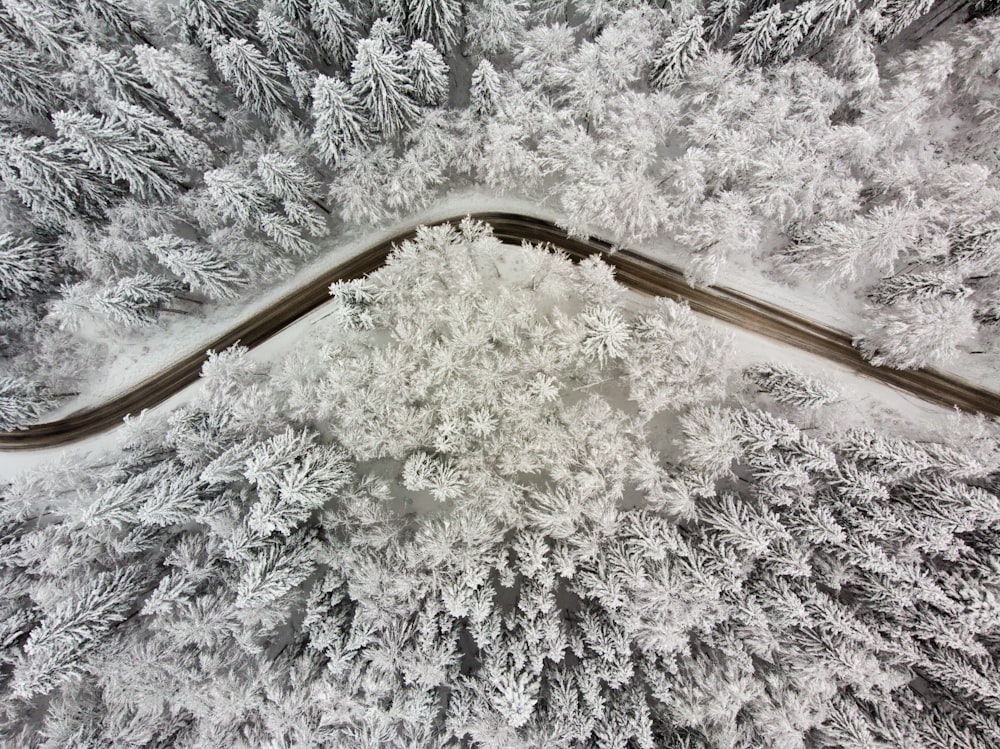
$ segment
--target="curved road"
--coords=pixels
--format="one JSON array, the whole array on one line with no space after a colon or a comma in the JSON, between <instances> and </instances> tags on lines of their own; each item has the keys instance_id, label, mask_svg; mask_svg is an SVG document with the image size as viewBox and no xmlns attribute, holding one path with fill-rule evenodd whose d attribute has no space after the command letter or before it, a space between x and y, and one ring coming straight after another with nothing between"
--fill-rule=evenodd
<instances>
[{"instance_id":1,"label":"curved road","mask_svg":"<svg viewBox=\"0 0 1000 749\"><path fill-rule=\"evenodd\" d=\"M933 403L1000 417L1000 396L932 370L903 371L873 366L864 360L851 343L850 336L723 287L695 288L686 283L681 271L624 249L609 255L610 245L600 240L571 238L549 221L509 213L477 213L471 217L492 224L496 237L508 243L545 242L566 252L574 261L599 253L615 270L618 281L636 291L687 301L691 309L820 356ZM394 245L415 236L415 228L391 238L321 275L160 373L136 385L132 390L99 406L77 412L59 420L38 424L17 432L0 432L0 449L7 450L42 448L67 444L118 426L125 415L156 405L197 379L207 350L222 350L237 342L252 348L328 300L331 282L361 277L381 266ZM436 222L458 223L464 216Z\"/></svg>"}]
</instances>

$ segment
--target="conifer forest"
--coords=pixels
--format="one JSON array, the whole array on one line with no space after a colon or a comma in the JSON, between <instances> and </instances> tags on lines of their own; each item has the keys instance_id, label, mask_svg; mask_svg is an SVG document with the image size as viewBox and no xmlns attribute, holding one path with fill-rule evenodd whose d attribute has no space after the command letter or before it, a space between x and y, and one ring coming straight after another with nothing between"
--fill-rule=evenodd
<instances>
[{"instance_id":1,"label":"conifer forest","mask_svg":"<svg viewBox=\"0 0 1000 749\"><path fill-rule=\"evenodd\" d=\"M990 749L1000 746L1000 415L939 407L787 342L760 344L753 333L675 299L635 291L600 254L582 260L547 242L513 242L475 212L517 210L547 219L569 238L590 238L676 267L690 289L732 289L843 333L870 370L928 372L974 387L1000 405L1000 2L984 0L0 0L0 436L17 436L126 392L193 351L204 356L199 381L137 406L110 432L58 448L0 451L0 746L15 749L425 749ZM272 336L274 342L206 350L200 343L401 228L413 230L375 271L334 281L322 304Z\"/></svg>"}]
</instances>

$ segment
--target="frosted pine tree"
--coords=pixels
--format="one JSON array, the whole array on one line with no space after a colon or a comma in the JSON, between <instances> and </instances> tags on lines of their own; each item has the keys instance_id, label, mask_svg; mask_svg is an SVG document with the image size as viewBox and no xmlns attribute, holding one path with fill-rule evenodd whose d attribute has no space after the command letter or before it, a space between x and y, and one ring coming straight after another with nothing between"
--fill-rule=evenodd
<instances>
[{"instance_id":1,"label":"frosted pine tree","mask_svg":"<svg viewBox=\"0 0 1000 749\"><path fill-rule=\"evenodd\" d=\"M448 54L458 41L462 17L462 6L458 0L405 0L408 25L412 36L426 40L435 46L441 53Z\"/></svg>"},{"instance_id":2,"label":"frosted pine tree","mask_svg":"<svg viewBox=\"0 0 1000 749\"><path fill-rule=\"evenodd\" d=\"M434 106L444 103L448 95L448 67L441 55L434 47L421 39L413 41L406 55L405 65L408 70L412 80L414 96L419 102L427 105Z\"/></svg>"},{"instance_id":3,"label":"frosted pine tree","mask_svg":"<svg viewBox=\"0 0 1000 749\"><path fill-rule=\"evenodd\" d=\"M64 15L65 10L54 3L37 3L24 0L3 0L3 9L13 26L12 30L41 53L61 63L67 61L71 50L82 41L80 34L74 27L68 15Z\"/></svg>"},{"instance_id":4,"label":"frosted pine tree","mask_svg":"<svg viewBox=\"0 0 1000 749\"><path fill-rule=\"evenodd\" d=\"M773 54L773 48L778 35L782 16L780 3L775 3L768 8L755 13L747 19L730 41L729 46L736 51L738 60L741 64L748 65L760 64Z\"/></svg>"},{"instance_id":5,"label":"frosted pine tree","mask_svg":"<svg viewBox=\"0 0 1000 749\"><path fill-rule=\"evenodd\" d=\"M3 232L0 236L0 297L25 297L46 287L53 277L55 269L54 259L51 254L35 241Z\"/></svg>"},{"instance_id":6,"label":"frosted pine tree","mask_svg":"<svg viewBox=\"0 0 1000 749\"><path fill-rule=\"evenodd\" d=\"M0 430L9 431L19 429L35 421L55 404L55 399L47 388L35 381L22 377L11 375L0 376Z\"/></svg>"},{"instance_id":7,"label":"frosted pine tree","mask_svg":"<svg viewBox=\"0 0 1000 749\"><path fill-rule=\"evenodd\" d=\"M257 35L270 55L283 64L292 63L302 64L308 59L311 44L308 36L273 5L266 4L258 10L256 26Z\"/></svg>"},{"instance_id":8,"label":"frosted pine tree","mask_svg":"<svg viewBox=\"0 0 1000 749\"><path fill-rule=\"evenodd\" d=\"M354 57L356 44L359 37L357 20L348 7L338 0L314 0L310 5L310 23L325 57L335 66L346 71Z\"/></svg>"},{"instance_id":9,"label":"frosted pine tree","mask_svg":"<svg viewBox=\"0 0 1000 749\"><path fill-rule=\"evenodd\" d=\"M253 29L251 5L243 0L181 0L177 12L188 31L189 37L198 37L213 33L239 38L250 38Z\"/></svg>"},{"instance_id":10,"label":"frosted pine tree","mask_svg":"<svg viewBox=\"0 0 1000 749\"><path fill-rule=\"evenodd\" d=\"M159 314L174 297L177 290L176 283L165 278L154 276L148 273L139 273L134 276L123 278L103 289L94 296L90 304L92 309L112 322L128 327L145 327L155 323Z\"/></svg>"},{"instance_id":11,"label":"frosted pine tree","mask_svg":"<svg viewBox=\"0 0 1000 749\"><path fill-rule=\"evenodd\" d=\"M145 243L154 257L172 273L181 279L193 290L204 293L210 298L222 300L235 298L246 281L245 275L229 261L214 252L213 248L171 235L162 235L147 239Z\"/></svg>"},{"instance_id":12,"label":"frosted pine tree","mask_svg":"<svg viewBox=\"0 0 1000 749\"><path fill-rule=\"evenodd\" d=\"M162 199L172 196L181 183L181 173L165 161L149 154L148 144L138 140L122 119L103 116L99 116L79 111L56 112L52 117L56 130L71 151L77 154L89 164L91 168L112 180L125 182L133 193L140 197L156 197Z\"/></svg>"},{"instance_id":13,"label":"frosted pine tree","mask_svg":"<svg viewBox=\"0 0 1000 749\"><path fill-rule=\"evenodd\" d=\"M80 215L95 217L102 215L115 196L117 190L87 165L68 143L54 142L42 137L0 136L0 176L7 188L16 195L42 225L61 225Z\"/></svg>"},{"instance_id":14,"label":"frosted pine tree","mask_svg":"<svg viewBox=\"0 0 1000 749\"><path fill-rule=\"evenodd\" d=\"M332 163L336 163L345 150L351 147L364 144L368 139L368 128L359 104L348 86L338 78L331 78L320 74L315 82L312 92L312 115L315 121L312 136L321 157Z\"/></svg>"},{"instance_id":15,"label":"frosted pine tree","mask_svg":"<svg viewBox=\"0 0 1000 749\"><path fill-rule=\"evenodd\" d=\"M241 100L256 114L263 117L270 116L283 107L291 97L291 92L285 82L281 67L258 50L252 43L242 38L231 38L226 41L219 38L213 42L211 50L212 58L223 80L233 86Z\"/></svg>"},{"instance_id":16,"label":"frosted pine tree","mask_svg":"<svg viewBox=\"0 0 1000 749\"><path fill-rule=\"evenodd\" d=\"M140 72L135 62L131 59L111 50L103 49L93 44L86 44L73 47L71 73L63 77L69 79L71 84L84 91L89 92L94 99L103 99L130 101L152 110L162 110L163 103Z\"/></svg>"},{"instance_id":17,"label":"frosted pine tree","mask_svg":"<svg viewBox=\"0 0 1000 749\"><path fill-rule=\"evenodd\" d=\"M402 57L392 46L375 39L366 39L359 42L351 73L351 90L374 127L385 135L395 135L407 128L417 117L417 108L413 99L413 84Z\"/></svg>"},{"instance_id":18,"label":"frosted pine tree","mask_svg":"<svg viewBox=\"0 0 1000 749\"><path fill-rule=\"evenodd\" d=\"M809 0L798 5L792 9L782 18L776 42L775 54L780 59L785 59L791 56L806 39L819 13L815 0Z\"/></svg>"},{"instance_id":19,"label":"frosted pine tree","mask_svg":"<svg viewBox=\"0 0 1000 749\"><path fill-rule=\"evenodd\" d=\"M193 50L178 47L167 49L138 45L133 48L138 67L145 79L183 124L204 127L209 117L220 113L220 107L215 90L208 77L206 70L185 57Z\"/></svg>"},{"instance_id":20,"label":"frosted pine tree","mask_svg":"<svg viewBox=\"0 0 1000 749\"><path fill-rule=\"evenodd\" d=\"M0 101L11 106L24 108L32 112L43 114L59 108L65 99L66 93L60 86L56 70L22 43L4 37L0 50Z\"/></svg>"},{"instance_id":21,"label":"frosted pine tree","mask_svg":"<svg viewBox=\"0 0 1000 749\"><path fill-rule=\"evenodd\" d=\"M704 39L703 16L697 15L686 21L671 33L657 54L650 75L650 81L654 86L662 87L680 81L692 62L702 56L707 50L707 44Z\"/></svg>"},{"instance_id":22,"label":"frosted pine tree","mask_svg":"<svg viewBox=\"0 0 1000 749\"><path fill-rule=\"evenodd\" d=\"M759 364L744 369L743 376L759 390L770 395L778 402L804 408L812 408L837 402L843 396L840 392L819 380L801 373L790 367L774 364Z\"/></svg>"},{"instance_id":23,"label":"frosted pine tree","mask_svg":"<svg viewBox=\"0 0 1000 749\"><path fill-rule=\"evenodd\" d=\"M485 55L491 55L513 47L518 35L527 25L529 6L528 0L483 0L467 10L465 41L469 46L480 51Z\"/></svg>"},{"instance_id":24,"label":"frosted pine tree","mask_svg":"<svg viewBox=\"0 0 1000 749\"><path fill-rule=\"evenodd\" d=\"M489 60L483 59L472 73L470 89L470 108L473 113L483 118L493 115L498 109L503 99L502 83L499 74Z\"/></svg>"},{"instance_id":25,"label":"frosted pine tree","mask_svg":"<svg viewBox=\"0 0 1000 749\"><path fill-rule=\"evenodd\" d=\"M906 301L878 310L864 334L856 339L855 343L867 359L878 366L887 366L904 369L918 368L951 361L957 354L960 346L973 339L977 331L973 318L974 308L970 300L960 297L940 297L924 300Z\"/></svg>"}]
</instances>

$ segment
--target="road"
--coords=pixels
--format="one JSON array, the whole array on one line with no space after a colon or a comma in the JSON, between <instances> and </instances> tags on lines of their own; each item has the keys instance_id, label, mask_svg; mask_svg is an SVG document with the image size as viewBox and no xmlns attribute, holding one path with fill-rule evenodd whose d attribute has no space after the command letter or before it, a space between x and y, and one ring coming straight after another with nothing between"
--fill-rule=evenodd
<instances>
[{"instance_id":1,"label":"road","mask_svg":"<svg viewBox=\"0 0 1000 749\"><path fill-rule=\"evenodd\" d=\"M610 254L610 245L600 240L571 238L549 221L508 213L477 213L471 217L491 224L501 241L519 244L523 241L548 243L577 260L598 253L614 268L619 282L633 290L687 302L693 310L812 353L933 403L1000 417L1000 395L932 370L907 371L876 367L865 361L851 344L850 336L724 287L696 288L689 285L679 270L624 249ZM0 432L0 450L34 449L68 444L116 427L125 416L156 405L197 379L207 350L220 351L239 341L243 346L254 347L328 300L331 282L359 278L381 267L393 246L415 236L415 228L390 238L314 279L165 370L136 385L133 389L96 407L82 410L55 421L41 423L16 432ZM454 217L436 223L456 223L465 217Z\"/></svg>"}]
</instances>

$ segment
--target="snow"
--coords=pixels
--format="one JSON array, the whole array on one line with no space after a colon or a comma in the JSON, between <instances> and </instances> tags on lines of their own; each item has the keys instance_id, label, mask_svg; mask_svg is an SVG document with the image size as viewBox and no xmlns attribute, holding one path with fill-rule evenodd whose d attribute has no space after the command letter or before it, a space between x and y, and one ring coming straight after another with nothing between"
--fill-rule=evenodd
<instances>
[{"instance_id":1,"label":"snow","mask_svg":"<svg viewBox=\"0 0 1000 749\"><path fill-rule=\"evenodd\" d=\"M108 371L92 378L81 397L59 410L61 414L98 402L124 390L191 351L193 341L209 341L239 320L254 313L290 290L369 247L416 224L431 222L447 217L487 210L530 214L553 221L559 217L526 200L493 195L481 190L457 193L420 212L403 217L383 229L343 237L344 243L336 247L327 239L324 251L296 274L251 301L218 309L218 318L167 327L162 339L145 344L140 351L125 349ZM797 367L804 372L825 379L845 390L847 397L837 412L842 427L871 425L873 416L886 426L914 438L930 436L942 429L952 413L824 359L702 315L707 324L729 333L733 337L732 362L736 369L758 362L773 361ZM96 458L116 448L123 429L118 428L69 447L23 451L0 451L0 478L53 460L84 460L87 453ZM324 304L251 351L251 356L256 362L278 362L298 347L308 345L332 309ZM721 283L792 308L796 297L779 285L748 274L737 277L731 269ZM198 386L197 382L150 410L150 414L165 414L191 399ZM818 294L804 312L818 319L827 320L819 312L836 311ZM651 244L640 250L665 261L677 260L664 246ZM505 275L517 276L517 261L505 269ZM629 294L640 305L640 294ZM843 319L843 311L834 324Z\"/></svg>"}]
</instances>

